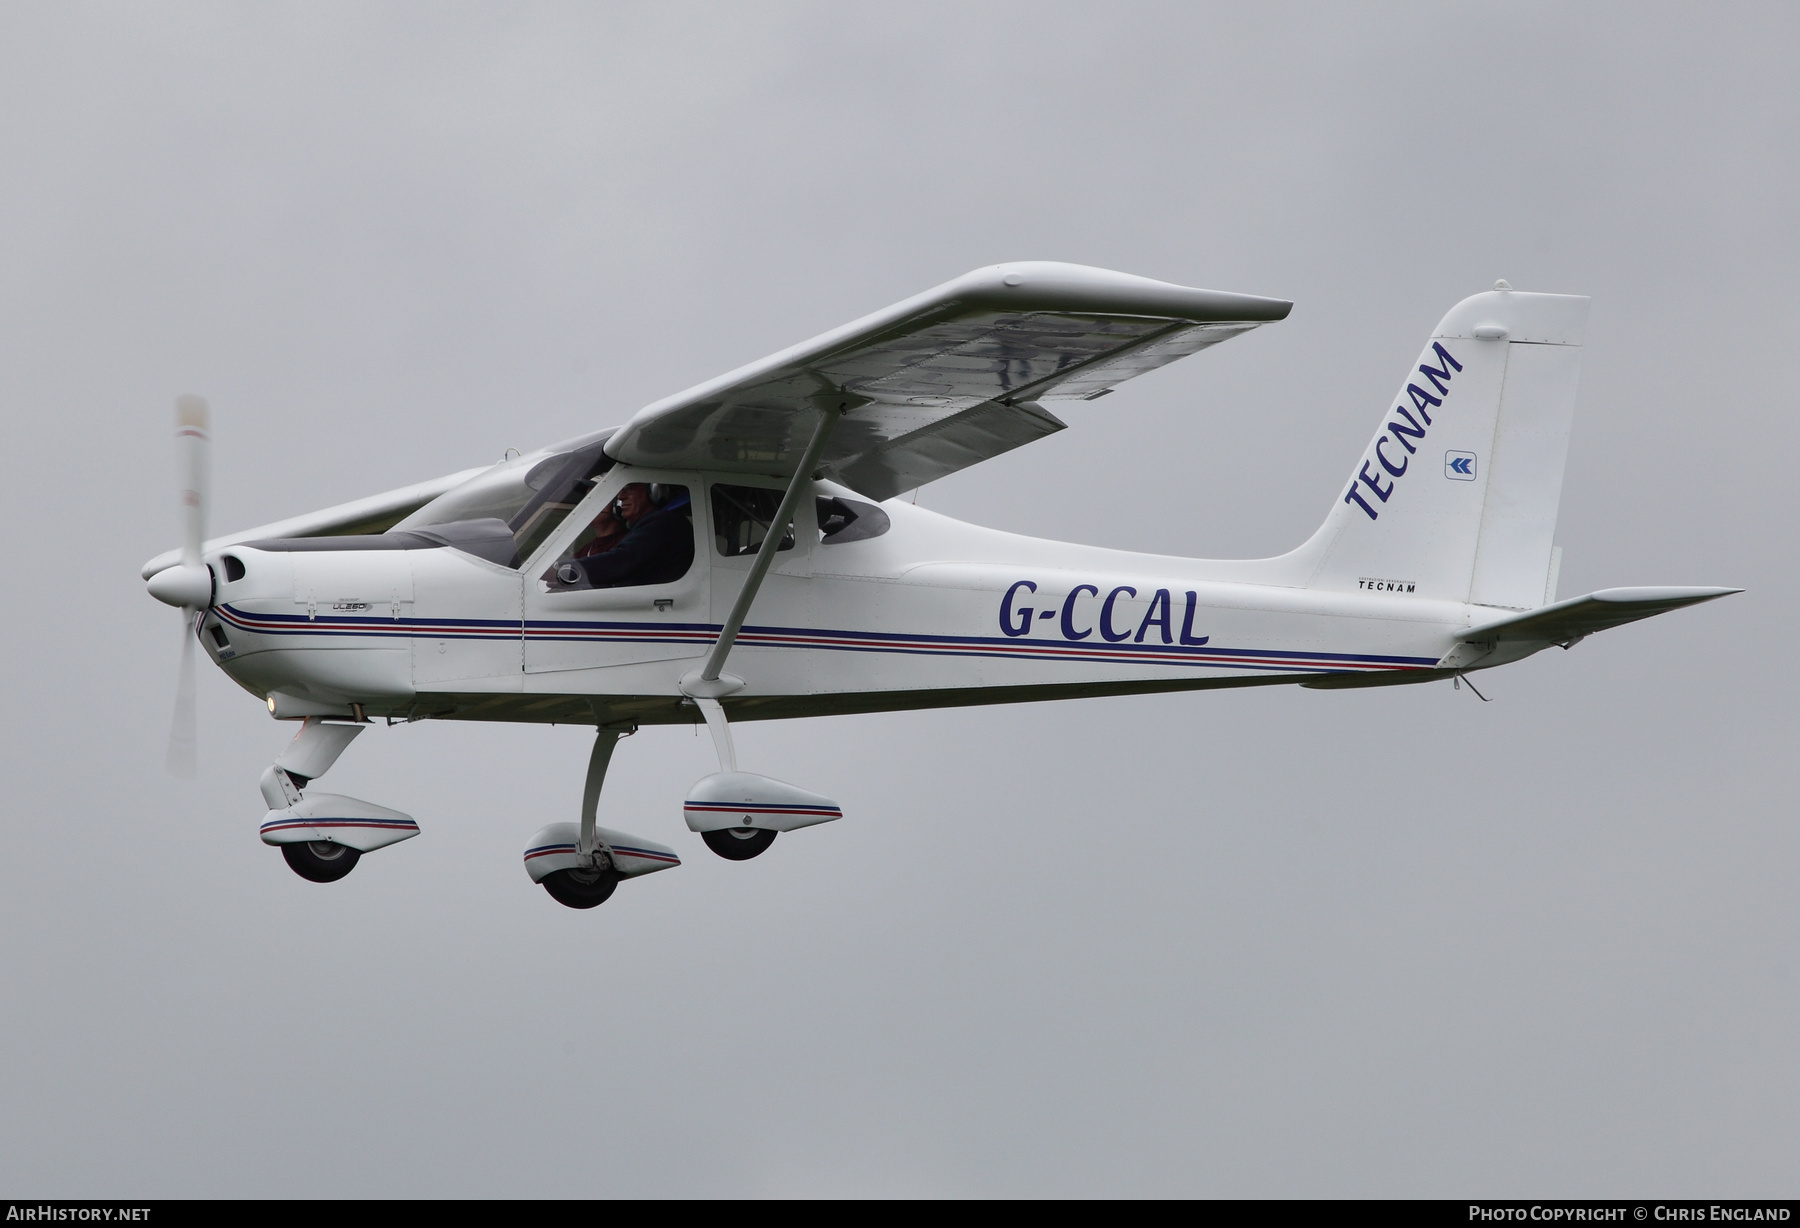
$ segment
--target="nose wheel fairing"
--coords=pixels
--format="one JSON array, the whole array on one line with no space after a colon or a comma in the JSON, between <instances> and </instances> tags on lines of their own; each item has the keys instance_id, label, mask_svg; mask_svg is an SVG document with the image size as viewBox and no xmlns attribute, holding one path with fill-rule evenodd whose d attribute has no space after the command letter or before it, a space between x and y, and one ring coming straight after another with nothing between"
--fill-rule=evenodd
<instances>
[{"instance_id":1,"label":"nose wheel fairing","mask_svg":"<svg viewBox=\"0 0 1800 1228\"><path fill-rule=\"evenodd\" d=\"M307 717L283 752L264 772L259 785L269 808L258 833L265 844L281 847L290 868L310 882L331 882L346 876L360 860L361 855L420 834L418 824L407 814L348 796L304 790L314 780L325 773L366 726Z\"/></svg>"},{"instance_id":2,"label":"nose wheel fairing","mask_svg":"<svg viewBox=\"0 0 1800 1228\"><path fill-rule=\"evenodd\" d=\"M261 840L273 846L318 842L341 845L362 852L370 852L418 835L421 829L409 815L352 797L316 792L283 809L269 811L260 829Z\"/></svg>"}]
</instances>

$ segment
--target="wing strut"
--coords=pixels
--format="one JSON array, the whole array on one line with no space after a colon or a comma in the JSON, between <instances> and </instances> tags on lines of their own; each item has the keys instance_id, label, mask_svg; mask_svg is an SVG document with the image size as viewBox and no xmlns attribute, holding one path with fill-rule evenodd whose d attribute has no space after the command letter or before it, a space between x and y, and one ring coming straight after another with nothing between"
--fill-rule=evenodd
<instances>
[{"instance_id":1,"label":"wing strut","mask_svg":"<svg viewBox=\"0 0 1800 1228\"><path fill-rule=\"evenodd\" d=\"M801 489L812 478L831 433L847 406L842 404L832 407L820 406L818 422L804 453L800 459L736 600L703 666L681 680L681 690L690 697L715 699L738 690L744 685L741 680L722 676L722 669L740 631L752 603L772 563L794 513Z\"/></svg>"}]
</instances>

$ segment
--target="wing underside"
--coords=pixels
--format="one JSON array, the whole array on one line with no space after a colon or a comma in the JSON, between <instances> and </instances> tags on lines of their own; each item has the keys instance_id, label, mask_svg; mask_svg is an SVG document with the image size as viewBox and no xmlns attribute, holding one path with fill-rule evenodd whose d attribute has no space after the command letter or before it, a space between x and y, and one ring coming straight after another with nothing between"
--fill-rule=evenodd
<instances>
[{"instance_id":1,"label":"wing underside","mask_svg":"<svg viewBox=\"0 0 1800 1228\"><path fill-rule=\"evenodd\" d=\"M1083 266L1025 263L981 270L650 407L637 414L606 447L610 455L627 462L788 476L823 410L842 411L820 466L825 475L875 498L886 498L1065 428L1044 402L1098 399L1123 382L1287 314L1291 304L1278 300L1198 290Z\"/></svg>"}]
</instances>

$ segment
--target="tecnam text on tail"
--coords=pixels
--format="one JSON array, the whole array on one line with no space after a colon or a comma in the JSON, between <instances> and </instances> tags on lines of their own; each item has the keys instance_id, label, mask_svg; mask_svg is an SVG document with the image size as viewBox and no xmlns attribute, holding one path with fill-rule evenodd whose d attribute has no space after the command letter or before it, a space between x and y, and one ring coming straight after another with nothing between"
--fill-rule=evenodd
<instances>
[{"instance_id":1,"label":"tecnam text on tail","mask_svg":"<svg viewBox=\"0 0 1800 1228\"><path fill-rule=\"evenodd\" d=\"M1021 263L982 269L641 410L623 424L496 464L205 542L207 406L196 397L179 400L185 542L143 568L151 594L186 611L188 662L194 645L298 732L262 777L262 837L315 882L343 877L363 854L419 833L410 815L311 787L374 718L591 723L597 731L579 816L544 827L525 844L525 869L558 900L578 909L604 902L620 880L680 864L671 847L595 824L600 788L617 739L640 725L706 722L720 767L688 789L679 813L717 854L740 861L764 852L779 834L842 817L835 801L739 767L729 726L735 721L1281 683L1334 689L1460 678L1620 624L1734 592L1723 588L1614 588L1558 602L1554 534L1589 300L1497 288L1457 303L1428 338L1317 533L1279 558L1224 561L1164 557L1033 539L961 523L895 499L895 495L1065 428L1050 405L1100 397L1123 381L1288 314L1287 301L1198 290L1073 264ZM187 744L192 678L185 680L173 748Z\"/></svg>"}]
</instances>

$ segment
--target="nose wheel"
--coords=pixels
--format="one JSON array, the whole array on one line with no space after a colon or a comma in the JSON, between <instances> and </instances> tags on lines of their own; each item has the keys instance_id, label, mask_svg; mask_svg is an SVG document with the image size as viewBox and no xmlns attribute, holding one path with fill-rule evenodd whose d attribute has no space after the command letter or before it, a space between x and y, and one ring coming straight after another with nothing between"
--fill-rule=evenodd
<instances>
[{"instance_id":1,"label":"nose wheel","mask_svg":"<svg viewBox=\"0 0 1800 1228\"><path fill-rule=\"evenodd\" d=\"M312 842L285 844L281 846L284 857L295 873L312 882L325 883L336 881L346 876L356 867L361 855L359 851L339 844L318 841Z\"/></svg>"},{"instance_id":2,"label":"nose wheel","mask_svg":"<svg viewBox=\"0 0 1800 1228\"><path fill-rule=\"evenodd\" d=\"M774 830L743 827L712 830L701 833L706 845L718 855L729 860L744 861L757 857L771 846L777 834Z\"/></svg>"}]
</instances>

